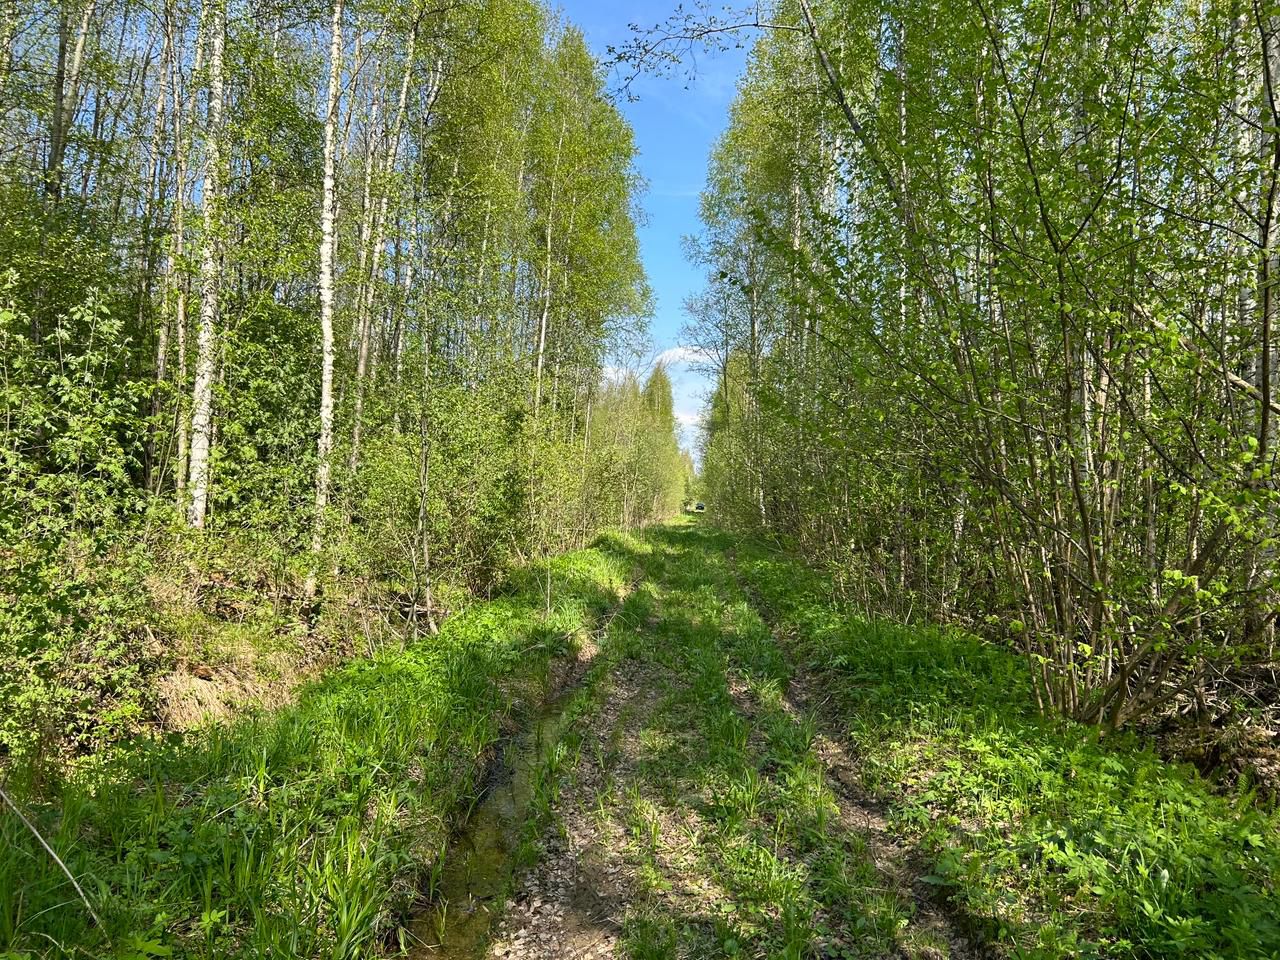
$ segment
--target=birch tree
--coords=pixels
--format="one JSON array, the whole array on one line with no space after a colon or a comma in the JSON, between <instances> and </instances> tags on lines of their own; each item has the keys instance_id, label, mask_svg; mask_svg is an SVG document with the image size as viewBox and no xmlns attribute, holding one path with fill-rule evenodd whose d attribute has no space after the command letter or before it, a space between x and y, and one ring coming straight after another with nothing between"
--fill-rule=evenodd
<instances>
[{"instance_id":1,"label":"birch tree","mask_svg":"<svg viewBox=\"0 0 1280 960\"><path fill-rule=\"evenodd\" d=\"M213 395L218 363L218 332L222 234L221 211L221 133L224 89L223 62L226 31L226 10L224 0L210 0L208 21L209 37L208 77L207 82L208 99L205 122L205 155L202 188L203 233L200 272L200 308L198 320L191 417L187 520L192 527L201 528L205 523L209 499L211 453L214 425Z\"/></svg>"},{"instance_id":2,"label":"birch tree","mask_svg":"<svg viewBox=\"0 0 1280 960\"><path fill-rule=\"evenodd\" d=\"M335 223L337 200L336 192L337 136L343 63L343 0L334 0L330 30L329 69L324 125L323 183L321 201L321 234L319 256L319 295L321 334L321 382L313 528L311 549L314 554L322 551L324 540L324 519L328 506L332 464L334 399L333 395L335 351L334 336L334 272L337 242ZM309 581L309 590L315 586Z\"/></svg>"}]
</instances>

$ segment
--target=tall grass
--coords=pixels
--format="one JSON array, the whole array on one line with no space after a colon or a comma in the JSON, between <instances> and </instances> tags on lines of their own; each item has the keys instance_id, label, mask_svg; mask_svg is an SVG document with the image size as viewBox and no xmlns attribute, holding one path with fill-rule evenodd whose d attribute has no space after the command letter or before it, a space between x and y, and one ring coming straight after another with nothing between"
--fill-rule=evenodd
<instances>
[{"instance_id":1,"label":"tall grass","mask_svg":"<svg viewBox=\"0 0 1280 960\"><path fill-rule=\"evenodd\" d=\"M955 631L864 620L834 600L827 578L788 558L744 545L738 552L738 571L766 611L792 657L807 663L858 749L865 784L887 802L898 826L915 838L934 865L929 878L993 938L1021 957L1274 958L1280 954L1280 815L1244 788L1221 789L1188 766L1166 762L1137 734L1100 741L1094 729L1038 715L1022 658L1006 649Z\"/></svg>"},{"instance_id":2,"label":"tall grass","mask_svg":"<svg viewBox=\"0 0 1280 960\"><path fill-rule=\"evenodd\" d=\"M447 621L438 637L349 665L304 690L293 705L273 714L254 714L186 736L135 742L61 786L55 798L18 798L40 832L80 881L103 922L96 926L62 872L16 815L0 813L0 957L22 957L361 957L396 944L413 904L430 894L452 826L478 796L478 777L509 716L540 696L552 662L615 601L634 561L632 541L613 538L517 574L510 595L470 607ZM553 592L549 612L545 590L549 574Z\"/></svg>"}]
</instances>

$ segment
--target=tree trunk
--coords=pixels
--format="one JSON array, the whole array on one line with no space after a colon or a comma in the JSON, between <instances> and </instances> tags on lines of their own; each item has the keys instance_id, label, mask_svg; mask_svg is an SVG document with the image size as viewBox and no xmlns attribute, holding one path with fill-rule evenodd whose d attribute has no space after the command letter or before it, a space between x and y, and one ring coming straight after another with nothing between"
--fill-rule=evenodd
<instances>
[{"instance_id":1,"label":"tree trunk","mask_svg":"<svg viewBox=\"0 0 1280 960\"><path fill-rule=\"evenodd\" d=\"M139 327L144 325L147 305L151 304L154 262L157 252L153 237L157 218L156 208L162 203L166 190L162 182L160 153L165 125L172 51L171 32L168 28L169 12L166 8L164 16L166 22L160 64L147 179L147 210L144 218L143 243L145 263L139 286ZM168 371L170 321L168 297L163 297L156 334L154 386L150 421L147 428L144 467L144 486L156 493L160 484L159 473L155 470L156 452L156 436L161 418Z\"/></svg>"},{"instance_id":2,"label":"tree trunk","mask_svg":"<svg viewBox=\"0 0 1280 960\"><path fill-rule=\"evenodd\" d=\"M556 160L553 170L549 198L545 236L545 256L543 276L543 293L536 360L535 389L533 409L536 418L541 405L542 385L547 329L552 293L551 278L553 239L553 229L552 224L555 208L555 194L566 125L563 120L557 145Z\"/></svg>"},{"instance_id":3,"label":"tree trunk","mask_svg":"<svg viewBox=\"0 0 1280 960\"><path fill-rule=\"evenodd\" d=\"M223 104L223 50L225 41L226 11L222 0L212 0L208 89L207 144L202 199L204 230L200 277L201 299L192 405L188 521L195 528L203 528L208 507L210 454L213 429L213 392L217 363L217 329L220 287L221 209L221 124Z\"/></svg>"},{"instance_id":4,"label":"tree trunk","mask_svg":"<svg viewBox=\"0 0 1280 960\"><path fill-rule=\"evenodd\" d=\"M79 101L80 79L88 33L95 9L95 0L89 0L82 12L69 64L67 58L70 27L67 6L63 5L60 15L58 49L54 86L54 103L51 121L49 150L46 167L46 193L53 201L60 199L63 185L65 153L69 131L74 120Z\"/></svg>"},{"instance_id":5,"label":"tree trunk","mask_svg":"<svg viewBox=\"0 0 1280 960\"><path fill-rule=\"evenodd\" d=\"M330 65L324 133L324 161L321 218L321 241L319 253L319 288L322 346L321 398L319 416L319 431L312 544L312 552L322 551L324 540L324 520L329 498L333 436L334 308L334 265L336 249L335 223L337 130L343 53L342 0L334 0L331 25ZM307 594L314 593L314 572L307 582Z\"/></svg>"}]
</instances>

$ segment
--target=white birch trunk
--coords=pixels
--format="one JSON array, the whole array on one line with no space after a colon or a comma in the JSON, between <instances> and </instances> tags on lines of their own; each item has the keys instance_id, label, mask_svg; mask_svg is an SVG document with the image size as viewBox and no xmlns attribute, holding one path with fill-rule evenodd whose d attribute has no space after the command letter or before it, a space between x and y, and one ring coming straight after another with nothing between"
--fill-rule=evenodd
<instances>
[{"instance_id":1,"label":"white birch trunk","mask_svg":"<svg viewBox=\"0 0 1280 960\"><path fill-rule=\"evenodd\" d=\"M174 131L175 195L174 225L171 246L172 251L167 271L166 284L175 304L174 321L177 361L177 374L174 386L175 407L174 418L177 433L175 474L176 480L176 503L180 508L185 501L189 461L189 424L184 401L188 375L187 354L187 294L185 228L185 214L187 202L187 157L184 127L184 116L187 106L181 88L178 58L176 54L172 61L171 91ZM198 59L203 22L197 25L197 55ZM175 28L171 19L166 27L172 32ZM178 50L178 43L172 42L173 49Z\"/></svg>"},{"instance_id":2,"label":"white birch trunk","mask_svg":"<svg viewBox=\"0 0 1280 960\"><path fill-rule=\"evenodd\" d=\"M157 221L156 209L163 201L165 186L162 182L162 162L160 156L165 125L172 54L171 32L168 28L170 13L165 10L165 23L152 132L149 148L144 255L146 263L139 289L139 328L145 323L146 305L151 304L152 286L152 239ZM155 356L155 389L152 402L152 421L148 428L146 455L146 485L154 492L158 492L160 483L155 466L155 439L158 429L168 371L170 321L170 302L166 289L162 289L162 299L158 317Z\"/></svg>"},{"instance_id":3,"label":"white birch trunk","mask_svg":"<svg viewBox=\"0 0 1280 960\"><path fill-rule=\"evenodd\" d=\"M536 360L535 387L533 410L536 418L540 409L547 329L552 296L551 275L552 266L553 236L552 226L555 209L555 191L557 183L566 125L563 121L557 145L556 159L553 170L548 209L545 239L545 261L543 275L543 292Z\"/></svg>"},{"instance_id":4,"label":"white birch trunk","mask_svg":"<svg viewBox=\"0 0 1280 960\"><path fill-rule=\"evenodd\" d=\"M328 507L333 439L334 307L334 289L337 128L343 49L342 24L342 0L334 0L331 29L329 85L326 104L321 222L321 241L319 253L319 288L322 346L321 398L319 416L319 431L312 546L313 552L320 552L324 542L324 517ZM308 581L308 594L314 590L314 579Z\"/></svg>"},{"instance_id":5,"label":"white birch trunk","mask_svg":"<svg viewBox=\"0 0 1280 960\"><path fill-rule=\"evenodd\" d=\"M96 10L96 2L90 0L82 11L69 68L65 61L65 47L60 48L59 70L62 74L57 81L57 97L53 127L51 132L48 188L55 199L60 199L64 176L64 159L71 126L74 122L79 105L81 72L83 67L86 45L91 23ZM65 30L65 10L62 29Z\"/></svg>"},{"instance_id":6,"label":"white birch trunk","mask_svg":"<svg viewBox=\"0 0 1280 960\"><path fill-rule=\"evenodd\" d=\"M221 225L221 124L223 104L223 51L225 39L226 14L223 0L211 0L214 5L210 27L210 51L208 67L209 100L207 122L207 144L202 199L204 230L200 276L201 300L192 406L188 522L192 527L203 528L208 508L210 456L213 431L213 392L217 363L217 323L219 310Z\"/></svg>"}]
</instances>

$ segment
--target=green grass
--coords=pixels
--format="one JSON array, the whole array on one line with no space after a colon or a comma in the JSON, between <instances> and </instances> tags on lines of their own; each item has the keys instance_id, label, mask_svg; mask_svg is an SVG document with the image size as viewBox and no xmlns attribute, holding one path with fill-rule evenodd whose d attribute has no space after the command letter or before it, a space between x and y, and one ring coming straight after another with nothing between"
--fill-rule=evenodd
<instances>
[{"instance_id":1,"label":"green grass","mask_svg":"<svg viewBox=\"0 0 1280 960\"><path fill-rule=\"evenodd\" d=\"M793 560L750 546L739 546L735 566L783 640L784 649L819 681L859 758L866 786L886 802L897 827L917 843L934 865L929 878L989 937L1021 957L1280 957L1280 816L1245 790L1220 790L1189 767L1166 762L1135 735L1099 741L1092 728L1039 717L1021 657L959 632L863 620L834 601L828 580Z\"/></svg>"},{"instance_id":2,"label":"green grass","mask_svg":"<svg viewBox=\"0 0 1280 960\"><path fill-rule=\"evenodd\" d=\"M587 755L607 773L592 814L617 826L637 887L624 919L624 947L631 958L946 956L949 944L919 919L913 893L876 866L872 836L847 820L816 745L820 732L848 746L867 794L882 803L892 829L917 851L930 883L967 925L1005 955L1021 957L1259 958L1280 956L1280 816L1245 790L1223 790L1185 766L1167 763L1133 734L1099 741L1093 729L1038 716L1020 657L962 633L863 620L834 600L828 580L797 562L688 522L649 532L645 545L616 538L553 561L554 607L545 617L545 568L522 571L507 595L456 614L438 637L349 666L306 688L292 707L162 742L139 742L66 782L56 802L24 804L85 887L106 928L95 929L65 878L13 816L0 815L0 957L363 957L396 951L409 913L441 875L451 830L479 796L478 776L500 738L527 721L546 694L552 665L613 604L626 577L638 567L646 579L631 593L538 769L520 859L534 857L564 785ZM614 730L587 736L615 669L625 663L649 684ZM786 694L798 669L821 715L799 713Z\"/></svg>"},{"instance_id":3,"label":"green grass","mask_svg":"<svg viewBox=\"0 0 1280 960\"><path fill-rule=\"evenodd\" d=\"M780 693L789 670L780 650L736 583L726 556L729 539L687 522L649 534L656 548L643 567L656 595L656 617L623 639L626 657L650 665L659 701L628 733L637 754L634 768L621 777L604 803L624 826L628 852L641 892L624 919L624 949L633 960L700 958L766 958L915 956L917 944L902 933L913 906L885 885L859 835L837 823L835 803L813 748L814 726L784 711Z\"/></svg>"},{"instance_id":4,"label":"green grass","mask_svg":"<svg viewBox=\"0 0 1280 960\"><path fill-rule=\"evenodd\" d=\"M553 608L545 615L545 567L518 574L509 595L471 607L447 620L439 636L350 665L303 690L294 706L164 741L139 741L63 785L55 802L25 801L27 812L80 880L104 925L97 929L61 872L14 816L0 814L0 957L360 957L394 947L413 904L431 892L452 827L477 797L477 776L511 717L542 697L552 659L569 652L576 636L612 605L635 562L635 543L611 537L589 549L552 560Z\"/></svg>"}]
</instances>

